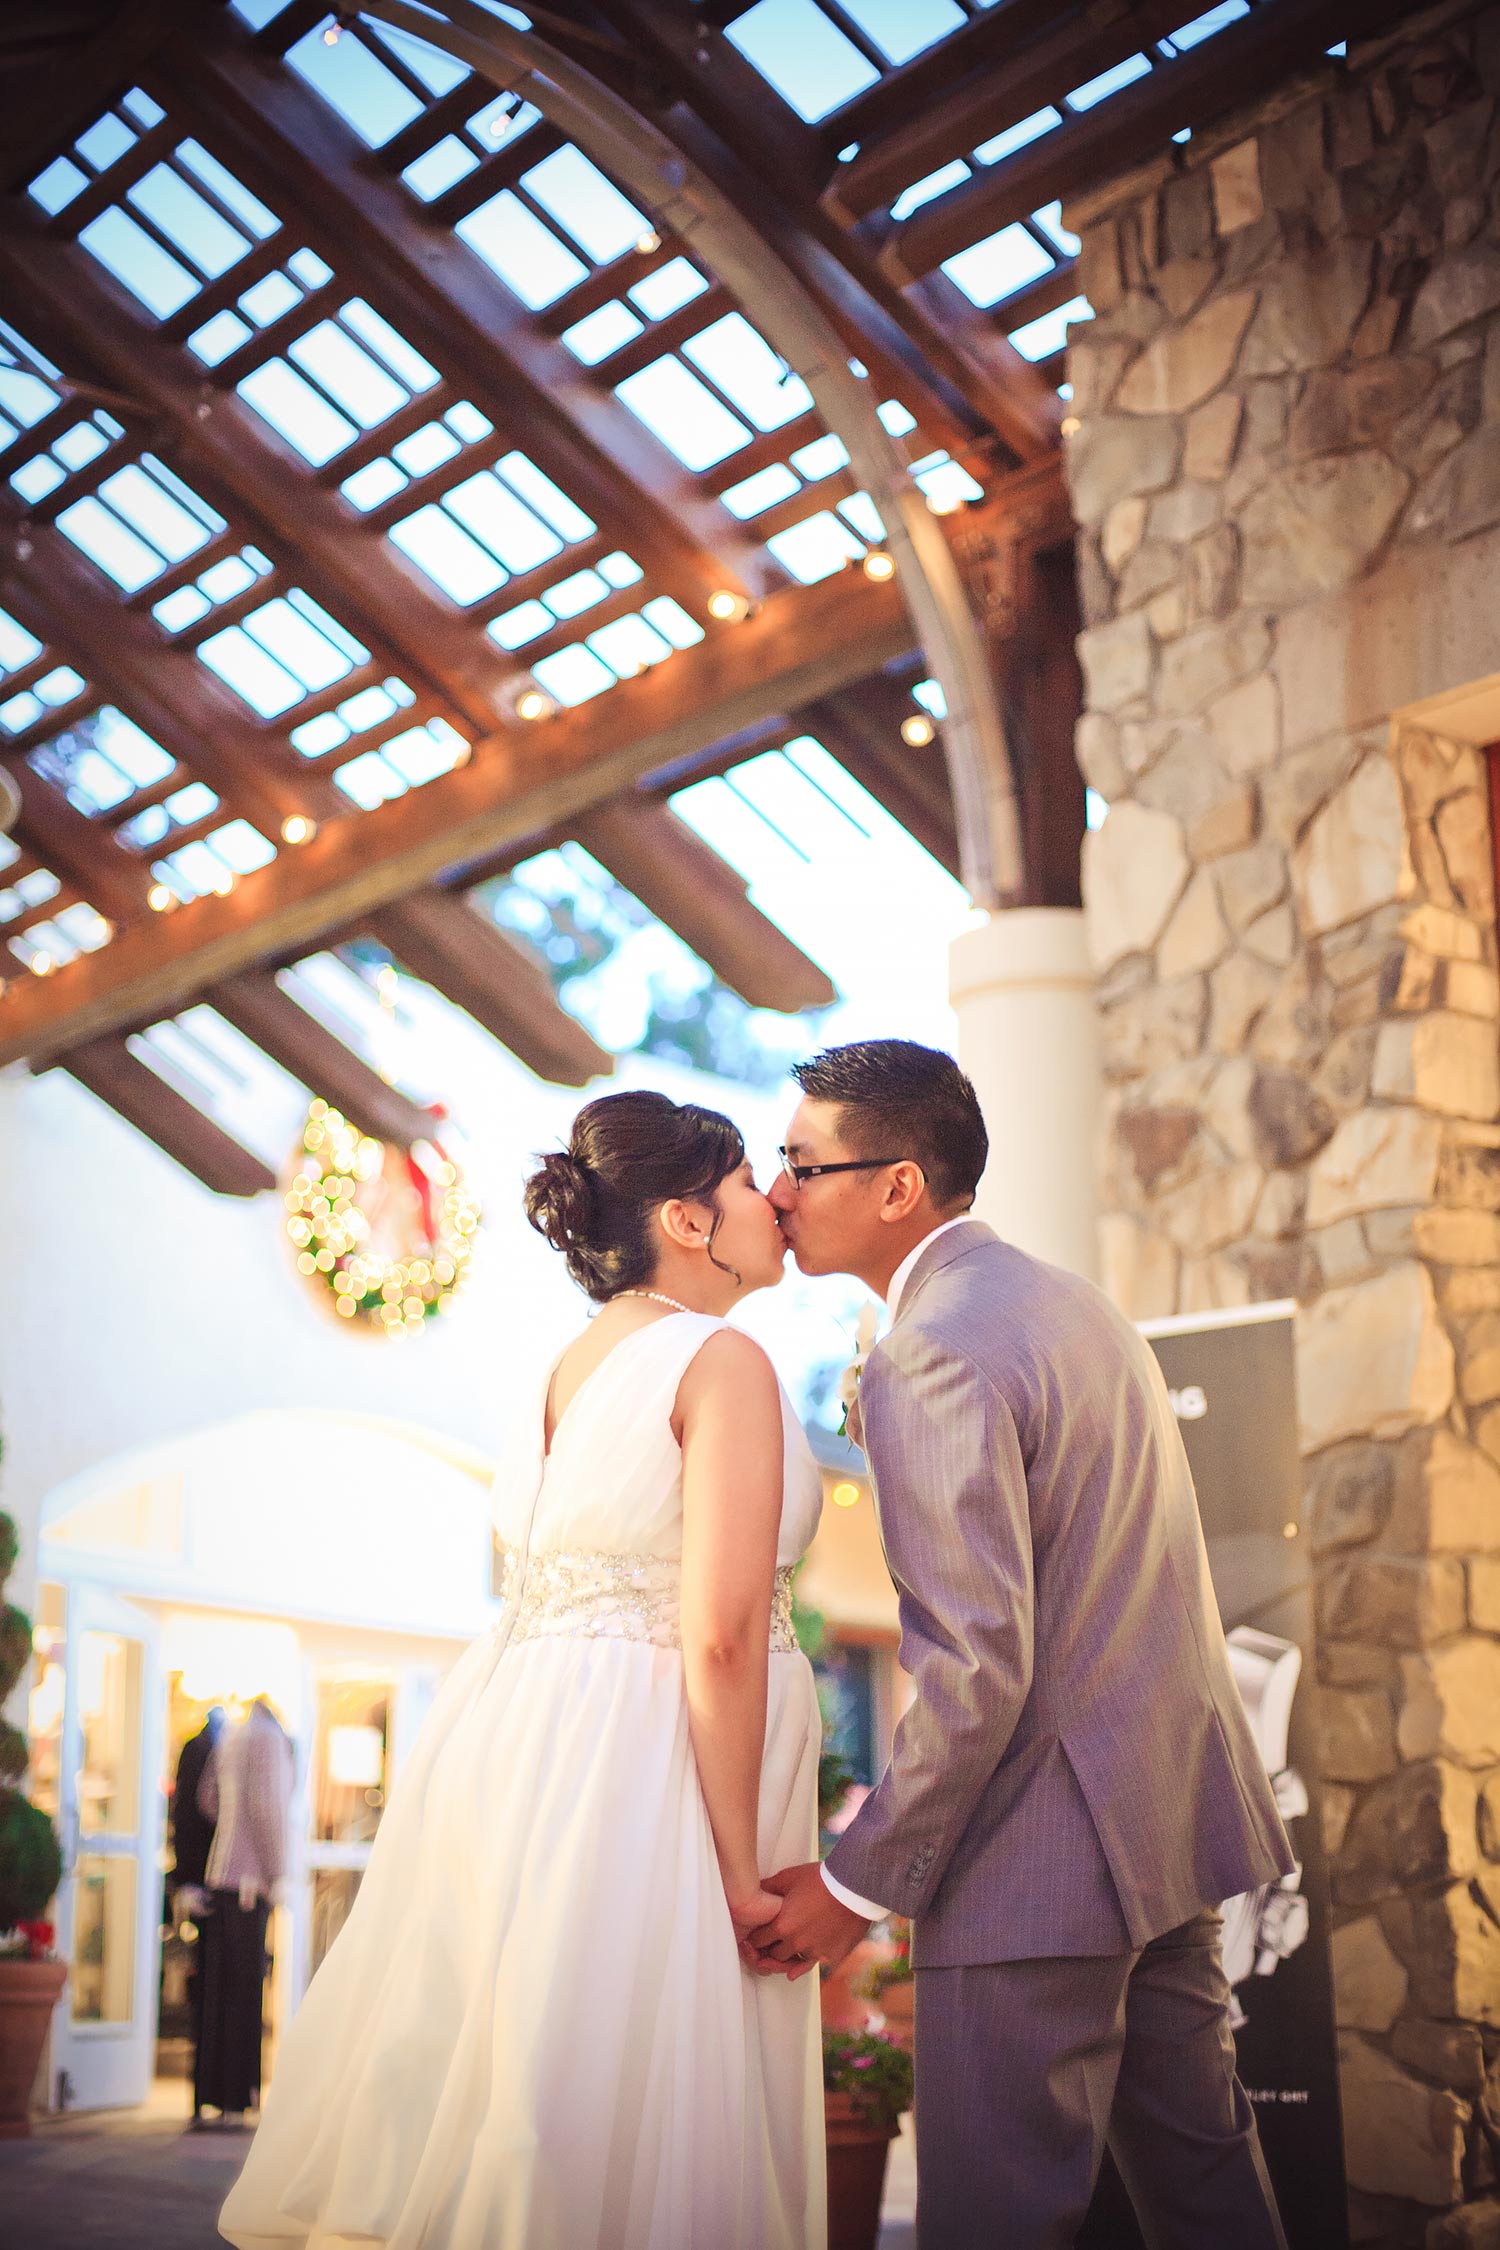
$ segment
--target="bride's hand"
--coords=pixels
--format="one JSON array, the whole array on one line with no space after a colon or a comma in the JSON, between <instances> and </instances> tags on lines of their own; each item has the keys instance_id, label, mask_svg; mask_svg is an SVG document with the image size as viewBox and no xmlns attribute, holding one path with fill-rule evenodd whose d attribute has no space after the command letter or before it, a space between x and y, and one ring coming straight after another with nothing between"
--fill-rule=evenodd
<instances>
[{"instance_id":1,"label":"bride's hand","mask_svg":"<svg viewBox=\"0 0 1500 2250\"><path fill-rule=\"evenodd\" d=\"M777 1894L762 1887L728 1901L731 1918L737 1938L743 1946L755 1933L776 1918L784 1902Z\"/></svg>"}]
</instances>

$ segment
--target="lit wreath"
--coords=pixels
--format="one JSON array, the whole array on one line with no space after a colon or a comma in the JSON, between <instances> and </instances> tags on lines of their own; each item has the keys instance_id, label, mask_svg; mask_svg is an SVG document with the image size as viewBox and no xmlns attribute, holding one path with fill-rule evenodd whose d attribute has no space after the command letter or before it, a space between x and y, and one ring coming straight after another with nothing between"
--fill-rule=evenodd
<instances>
[{"instance_id":1,"label":"lit wreath","mask_svg":"<svg viewBox=\"0 0 1500 2250\"><path fill-rule=\"evenodd\" d=\"M408 1151L365 1136L322 1099L312 1102L304 1129L298 1169L285 1195L287 1233L296 1251L297 1271L327 1287L339 1318L364 1321L395 1337L416 1331L449 1300L463 1279L481 1214L457 1167L436 1139L436 1120L433 1140L416 1141Z\"/></svg>"}]
</instances>

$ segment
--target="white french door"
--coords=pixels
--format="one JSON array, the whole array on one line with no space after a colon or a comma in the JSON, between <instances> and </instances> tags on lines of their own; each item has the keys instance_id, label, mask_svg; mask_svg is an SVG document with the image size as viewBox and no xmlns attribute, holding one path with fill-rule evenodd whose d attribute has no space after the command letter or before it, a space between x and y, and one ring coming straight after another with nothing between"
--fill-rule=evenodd
<instances>
[{"instance_id":1,"label":"white french door","mask_svg":"<svg viewBox=\"0 0 1500 2250\"><path fill-rule=\"evenodd\" d=\"M153 2077L159 1968L164 1803L161 1791L163 1701L157 1624L148 1613L97 1588L68 1587L62 1735L59 1764L59 1821L65 1874L56 1905L59 1950L69 1964L68 1980L53 2020L51 2098L85 2110L144 2102Z\"/></svg>"}]
</instances>

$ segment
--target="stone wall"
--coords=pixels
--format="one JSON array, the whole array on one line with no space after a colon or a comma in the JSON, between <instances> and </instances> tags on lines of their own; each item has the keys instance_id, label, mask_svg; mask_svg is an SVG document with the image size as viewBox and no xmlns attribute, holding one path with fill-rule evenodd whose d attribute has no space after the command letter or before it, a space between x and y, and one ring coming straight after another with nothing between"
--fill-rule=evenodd
<instances>
[{"instance_id":1,"label":"stone wall","mask_svg":"<svg viewBox=\"0 0 1500 2250\"><path fill-rule=\"evenodd\" d=\"M1109 1086L1104 1177L1106 1282L1136 1317L1296 1298L1307 1522L1318 1575L1322 1733L1337 1926L1335 1950L1355 2239L1454 2250L1500 2245L1500 1010L1484 738L1500 726L1500 386L1500 9L1438 8L1075 211L1094 323L1073 334L1070 457L1085 622L1080 763L1111 811L1087 847L1085 881Z\"/></svg>"}]
</instances>

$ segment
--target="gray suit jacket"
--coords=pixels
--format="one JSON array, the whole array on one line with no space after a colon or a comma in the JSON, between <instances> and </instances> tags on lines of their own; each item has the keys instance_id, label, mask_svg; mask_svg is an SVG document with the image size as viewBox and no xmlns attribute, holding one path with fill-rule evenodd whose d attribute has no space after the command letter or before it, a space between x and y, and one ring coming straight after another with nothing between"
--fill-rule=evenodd
<instances>
[{"instance_id":1,"label":"gray suit jacket","mask_svg":"<svg viewBox=\"0 0 1500 2250\"><path fill-rule=\"evenodd\" d=\"M1154 1354L1132 1326L1094 1286L1023 1254L977 1221L942 1234L911 1271L889 1334L869 1357L861 1385L861 1416L888 1565L900 1597L902 1661L916 1684L887 1771L827 1860L830 1872L850 1889L912 1917L918 1967L1132 1951L1208 1907L1289 1871L1292 1855L1228 1665L1186 1454Z\"/></svg>"}]
</instances>

